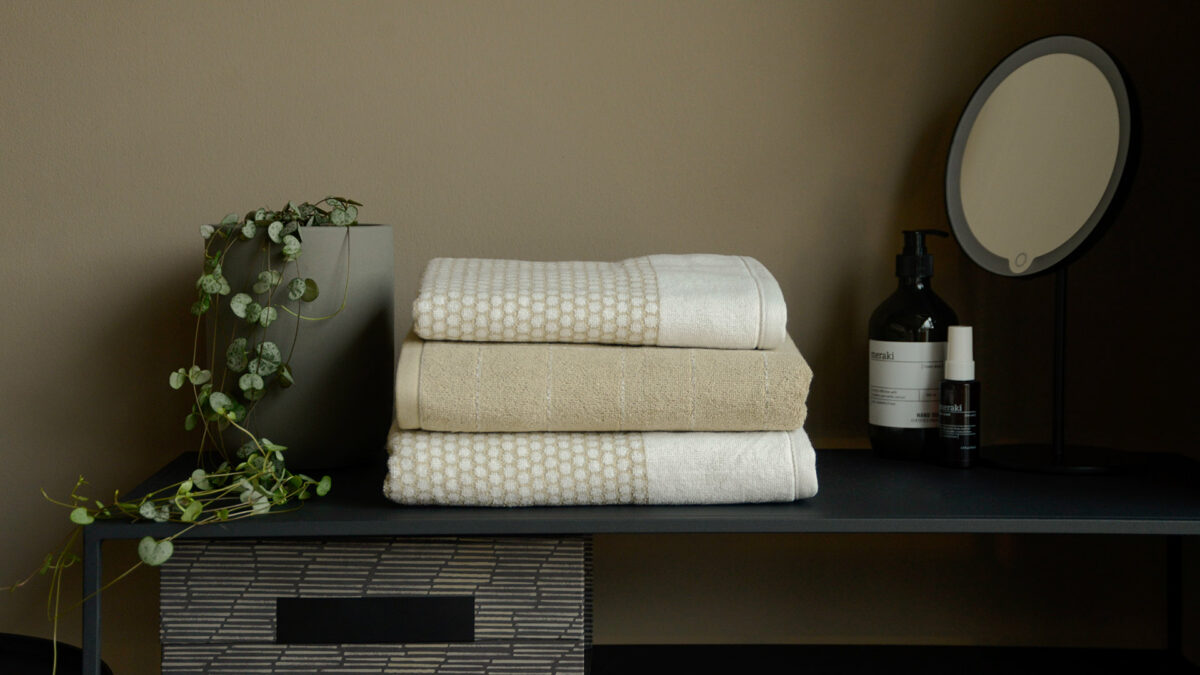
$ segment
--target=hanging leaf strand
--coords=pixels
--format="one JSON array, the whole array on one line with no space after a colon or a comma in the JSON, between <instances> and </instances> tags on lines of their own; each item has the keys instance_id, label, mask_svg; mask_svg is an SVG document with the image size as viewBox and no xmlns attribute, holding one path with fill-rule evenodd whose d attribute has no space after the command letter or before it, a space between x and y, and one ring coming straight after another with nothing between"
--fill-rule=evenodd
<instances>
[{"instance_id":1,"label":"hanging leaf strand","mask_svg":"<svg viewBox=\"0 0 1200 675\"><path fill-rule=\"evenodd\" d=\"M301 307L320 297L317 282L300 274L299 263L303 253L302 226L356 226L360 202L332 195L314 203L289 203L277 212L262 207L240 217L231 212L216 225L201 225L199 232L204 244L201 272L195 282L196 296L188 311L196 320L191 362L169 373L168 387L190 393L190 409L182 419L185 431L200 431L200 464L189 477L136 499L123 498L118 490L107 503L84 495L88 483L81 475L64 502L43 493L46 499L68 510L67 519L76 526L59 551L48 554L34 572L6 589L17 589L39 576L51 577L47 613L57 632L63 571L82 560L77 552L81 528L103 519L183 523L185 527L164 538L144 537L137 546L139 562L103 586L107 588L141 565L160 566L173 556L173 540L197 526L271 513L272 509L329 493L331 477L312 478L286 469L286 446L257 435L247 425L255 404L272 389L287 389L294 381L294 374L279 344L266 338L266 329L279 318L281 310L303 319ZM234 245L262 247L263 269L246 288L234 289L224 272L225 257ZM231 428L244 441L233 456L225 449L223 431ZM235 326L217 331L217 317L224 304L236 319ZM286 353L290 360L299 334L298 323ZM207 317L212 325L206 336L200 325ZM211 359L207 365L196 361L201 355Z\"/></svg>"}]
</instances>

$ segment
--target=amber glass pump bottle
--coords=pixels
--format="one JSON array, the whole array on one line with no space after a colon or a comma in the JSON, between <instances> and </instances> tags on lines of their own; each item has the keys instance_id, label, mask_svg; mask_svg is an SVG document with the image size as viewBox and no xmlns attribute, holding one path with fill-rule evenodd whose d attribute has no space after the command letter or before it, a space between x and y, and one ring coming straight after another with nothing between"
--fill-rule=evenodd
<instances>
[{"instance_id":1,"label":"amber glass pump bottle","mask_svg":"<svg viewBox=\"0 0 1200 675\"><path fill-rule=\"evenodd\" d=\"M943 376L948 326L959 323L955 312L933 292L930 282L933 272L933 258L926 248L925 236L932 235L947 237L947 233L937 230L904 230L904 249L896 258L897 289L871 315L868 328L869 352L868 434L872 448L882 456L906 459L938 459L941 447L938 429L938 393Z\"/></svg>"}]
</instances>

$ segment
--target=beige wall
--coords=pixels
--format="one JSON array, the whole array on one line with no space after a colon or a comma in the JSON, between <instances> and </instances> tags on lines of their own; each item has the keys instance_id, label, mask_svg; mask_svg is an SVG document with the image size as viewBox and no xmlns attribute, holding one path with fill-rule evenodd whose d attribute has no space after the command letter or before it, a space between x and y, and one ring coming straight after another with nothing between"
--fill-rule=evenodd
<instances>
[{"instance_id":1,"label":"beige wall","mask_svg":"<svg viewBox=\"0 0 1200 675\"><path fill-rule=\"evenodd\" d=\"M903 227L945 226L941 184L947 145L961 107L987 70L1017 45L1048 33L1074 32L1096 40L1121 56L1141 94L1146 116L1144 161L1123 218L1072 271L1071 439L1126 448L1196 452L1193 433L1165 410L1195 412L1198 388L1171 376L1198 374L1184 340L1194 335L1197 285L1187 266L1198 247L1194 215L1196 66L1189 43L1200 26L1197 3L955 2L26 2L0 0L0 203L5 207L0 274L0 456L3 460L1 582L19 577L69 531L65 515L42 501L38 488L60 496L84 473L99 493L130 486L185 447L180 402L167 394L166 375L187 353L186 307L199 248L197 226L231 211L343 193L364 202L363 220L396 225L397 301L405 308L426 260L435 255L606 260L654 252L732 252L756 256L778 275L790 307L790 330L815 369L809 429L819 446L864 444L865 319L893 286L892 263ZM597 641L915 642L1158 645L1163 641L1161 542L1102 538L826 537L599 537L597 544ZM980 376L988 393L986 440L1042 440L1048 435L1050 280L1004 281L977 271L950 242L938 242L936 287L976 329ZM154 572L140 571L106 595L104 654L119 672L153 672L157 658ZM40 587L0 599L0 630L46 634ZM134 559L127 546L112 545L109 574ZM62 628L67 640L78 640L78 612ZM1063 574L1062 561L1085 568L1083 575Z\"/></svg>"}]
</instances>

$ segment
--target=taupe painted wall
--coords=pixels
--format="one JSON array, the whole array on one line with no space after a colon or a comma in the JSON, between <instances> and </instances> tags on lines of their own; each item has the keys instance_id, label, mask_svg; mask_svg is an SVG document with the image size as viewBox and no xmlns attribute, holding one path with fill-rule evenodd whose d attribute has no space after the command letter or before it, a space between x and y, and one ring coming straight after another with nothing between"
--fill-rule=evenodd
<instances>
[{"instance_id":1,"label":"taupe painted wall","mask_svg":"<svg viewBox=\"0 0 1200 675\"><path fill-rule=\"evenodd\" d=\"M182 433L183 404L166 387L167 374L187 357L186 309L200 244L196 228L229 212L342 193L364 201L363 220L396 225L397 302L406 307L425 262L434 255L608 260L653 252L735 252L760 258L780 279L791 311L790 330L816 371L808 430L823 448L864 444L865 318L892 287L892 261L903 227L944 225L941 184L947 147L959 110L989 68L1026 40L1061 31L1089 36L1119 54L1139 90L1146 117L1142 167L1122 219L1072 271L1070 436L1075 441L1197 454L1192 430L1169 412L1197 409L1196 369L1184 340L1194 335L1197 285L1188 266L1198 247L1193 204L1197 57L1187 46L1200 26L1200 5L1184 2L354 2L0 2L0 197L5 245L0 270L0 456L3 469L1 582L17 579L69 531L65 513L46 504L37 489L63 496L82 472L100 495L130 486L193 441ZM597 540L596 637L599 642L908 642L1162 645L1162 542L1098 537L602 537ZM988 390L986 440L1042 440L1048 435L1050 280L1004 281L977 271L950 242L938 243L936 287L976 329L980 376ZM154 672L157 658L155 573L142 569L106 594L104 654L118 672ZM40 586L0 599L0 631L49 634ZM135 559L127 545L112 545L109 575ZM62 625L62 637L78 641L77 611Z\"/></svg>"}]
</instances>

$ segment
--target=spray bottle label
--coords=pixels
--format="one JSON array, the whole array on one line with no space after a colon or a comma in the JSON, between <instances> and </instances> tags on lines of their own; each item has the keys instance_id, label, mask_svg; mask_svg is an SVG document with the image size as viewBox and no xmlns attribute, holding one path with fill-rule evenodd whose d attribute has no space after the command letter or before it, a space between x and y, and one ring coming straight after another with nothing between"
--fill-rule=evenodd
<instances>
[{"instance_id":1,"label":"spray bottle label","mask_svg":"<svg viewBox=\"0 0 1200 675\"><path fill-rule=\"evenodd\" d=\"M938 424L939 385L943 378L946 342L906 342L869 340L869 392L868 415L870 424L894 428L936 428Z\"/></svg>"}]
</instances>

